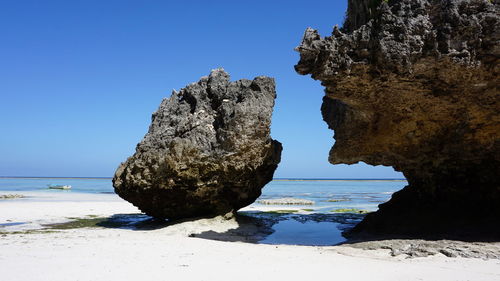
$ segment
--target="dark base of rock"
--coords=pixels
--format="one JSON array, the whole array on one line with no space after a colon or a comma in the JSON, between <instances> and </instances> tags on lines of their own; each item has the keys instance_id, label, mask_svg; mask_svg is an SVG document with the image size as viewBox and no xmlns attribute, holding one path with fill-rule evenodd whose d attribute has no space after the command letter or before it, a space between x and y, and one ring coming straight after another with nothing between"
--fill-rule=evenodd
<instances>
[{"instance_id":1,"label":"dark base of rock","mask_svg":"<svg viewBox=\"0 0 500 281\"><path fill-rule=\"evenodd\" d=\"M400 238L404 237L434 239L457 239L465 241L500 241L500 206L498 199L498 194L492 194L492 189L487 193L482 193L472 189L468 194L464 189L458 191L444 188L434 190L434 192L430 192L429 188L407 186L402 190L395 193L390 201L379 206L379 211L368 214L362 222L346 234L351 237L370 237Z\"/></svg>"},{"instance_id":2,"label":"dark base of rock","mask_svg":"<svg viewBox=\"0 0 500 281\"><path fill-rule=\"evenodd\" d=\"M174 192L170 189L161 189L157 188L143 189L135 192L130 190L116 190L117 194L133 204L137 207L144 213L155 218L162 219L176 220L188 218L205 217L213 217L226 214L237 210L253 203L261 194L261 189L260 187L271 181L277 164L271 163L256 170L254 174L244 178L236 172L233 176L234 182L241 181L241 186L229 183L212 186L209 185L199 186L194 185L190 188L176 188ZM281 153L281 145L278 141L273 141L277 154ZM233 188L222 189L222 187L232 186ZM245 194L245 199L242 198L241 194Z\"/></svg>"}]
</instances>

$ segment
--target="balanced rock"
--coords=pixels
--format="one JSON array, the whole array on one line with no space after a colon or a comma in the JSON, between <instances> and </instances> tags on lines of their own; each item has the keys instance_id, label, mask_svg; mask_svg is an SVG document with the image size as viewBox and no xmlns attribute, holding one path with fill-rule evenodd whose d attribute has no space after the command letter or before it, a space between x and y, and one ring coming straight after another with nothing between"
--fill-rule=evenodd
<instances>
[{"instance_id":1,"label":"balanced rock","mask_svg":"<svg viewBox=\"0 0 500 281\"><path fill-rule=\"evenodd\" d=\"M321 110L325 121L335 132L335 142L328 159L333 164L352 164L362 161L372 165L392 166L396 171L402 171L408 181L408 186L393 195L390 201L379 206L379 211L368 215L353 231L358 232L405 234L429 234L500 235L500 97L499 86L500 30L499 1L479 0L451 0L447 1L429 0L349 0L346 20L342 29L335 27L331 36L322 38L315 30L308 28L299 47L300 61L294 68L301 75L311 74L313 79L320 80L326 89Z\"/></svg>"},{"instance_id":2,"label":"balanced rock","mask_svg":"<svg viewBox=\"0 0 500 281\"><path fill-rule=\"evenodd\" d=\"M225 214L251 204L260 196L262 187L270 181L280 160L282 147L280 143L270 138L270 127L273 108L276 95L274 79L261 76L251 80L242 79L231 83L228 74L221 68L212 71L208 77L202 77L200 81L189 85L162 101L158 109L152 116L152 122L144 138L137 146L135 154L120 165L115 174L113 184L118 195L136 206L145 213L156 218L176 219L200 216Z\"/></svg>"}]
</instances>

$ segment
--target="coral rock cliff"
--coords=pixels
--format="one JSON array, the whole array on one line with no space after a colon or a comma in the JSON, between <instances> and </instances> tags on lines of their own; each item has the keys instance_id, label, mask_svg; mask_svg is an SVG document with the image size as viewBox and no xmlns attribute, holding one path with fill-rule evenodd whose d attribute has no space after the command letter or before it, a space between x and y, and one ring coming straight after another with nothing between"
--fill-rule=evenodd
<instances>
[{"instance_id":1,"label":"coral rock cliff","mask_svg":"<svg viewBox=\"0 0 500 281\"><path fill-rule=\"evenodd\" d=\"M481 234L500 237L500 102L499 86L500 30L499 1L479 0L349 0L346 22L341 29L335 27L331 36L322 37L313 29L306 29L301 45L296 49L300 54L300 62L294 67L300 75L311 74L312 78L321 81L326 90L321 110L324 120L335 133L335 143L328 158L332 164L365 162L372 165L386 165L404 173L409 185L393 195L391 200L379 206L379 211L368 215L352 232L354 233L418 234L441 233L461 235Z\"/></svg>"}]
</instances>

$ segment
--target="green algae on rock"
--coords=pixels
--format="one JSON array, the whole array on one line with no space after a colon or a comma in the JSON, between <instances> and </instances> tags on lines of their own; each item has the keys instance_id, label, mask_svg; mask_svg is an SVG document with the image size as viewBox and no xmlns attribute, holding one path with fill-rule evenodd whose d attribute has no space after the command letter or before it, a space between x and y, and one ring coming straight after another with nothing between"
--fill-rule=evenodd
<instances>
[{"instance_id":1,"label":"green algae on rock","mask_svg":"<svg viewBox=\"0 0 500 281\"><path fill-rule=\"evenodd\" d=\"M351 213L366 214L370 212L368 211L363 209L355 208L341 208L339 209L331 210L331 212L338 213Z\"/></svg>"},{"instance_id":2,"label":"green algae on rock","mask_svg":"<svg viewBox=\"0 0 500 281\"><path fill-rule=\"evenodd\" d=\"M5 195L0 195L0 200L3 199L16 199L25 198L25 196L21 194L3 194Z\"/></svg>"}]
</instances>

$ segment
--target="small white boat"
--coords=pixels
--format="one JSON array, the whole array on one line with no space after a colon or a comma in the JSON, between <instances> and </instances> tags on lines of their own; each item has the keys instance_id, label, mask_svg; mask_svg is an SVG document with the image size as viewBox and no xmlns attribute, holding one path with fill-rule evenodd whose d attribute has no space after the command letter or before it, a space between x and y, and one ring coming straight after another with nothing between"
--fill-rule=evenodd
<instances>
[{"instance_id":1,"label":"small white boat","mask_svg":"<svg viewBox=\"0 0 500 281\"><path fill-rule=\"evenodd\" d=\"M50 189L54 189L67 190L71 189L71 185L48 185L49 190Z\"/></svg>"}]
</instances>

